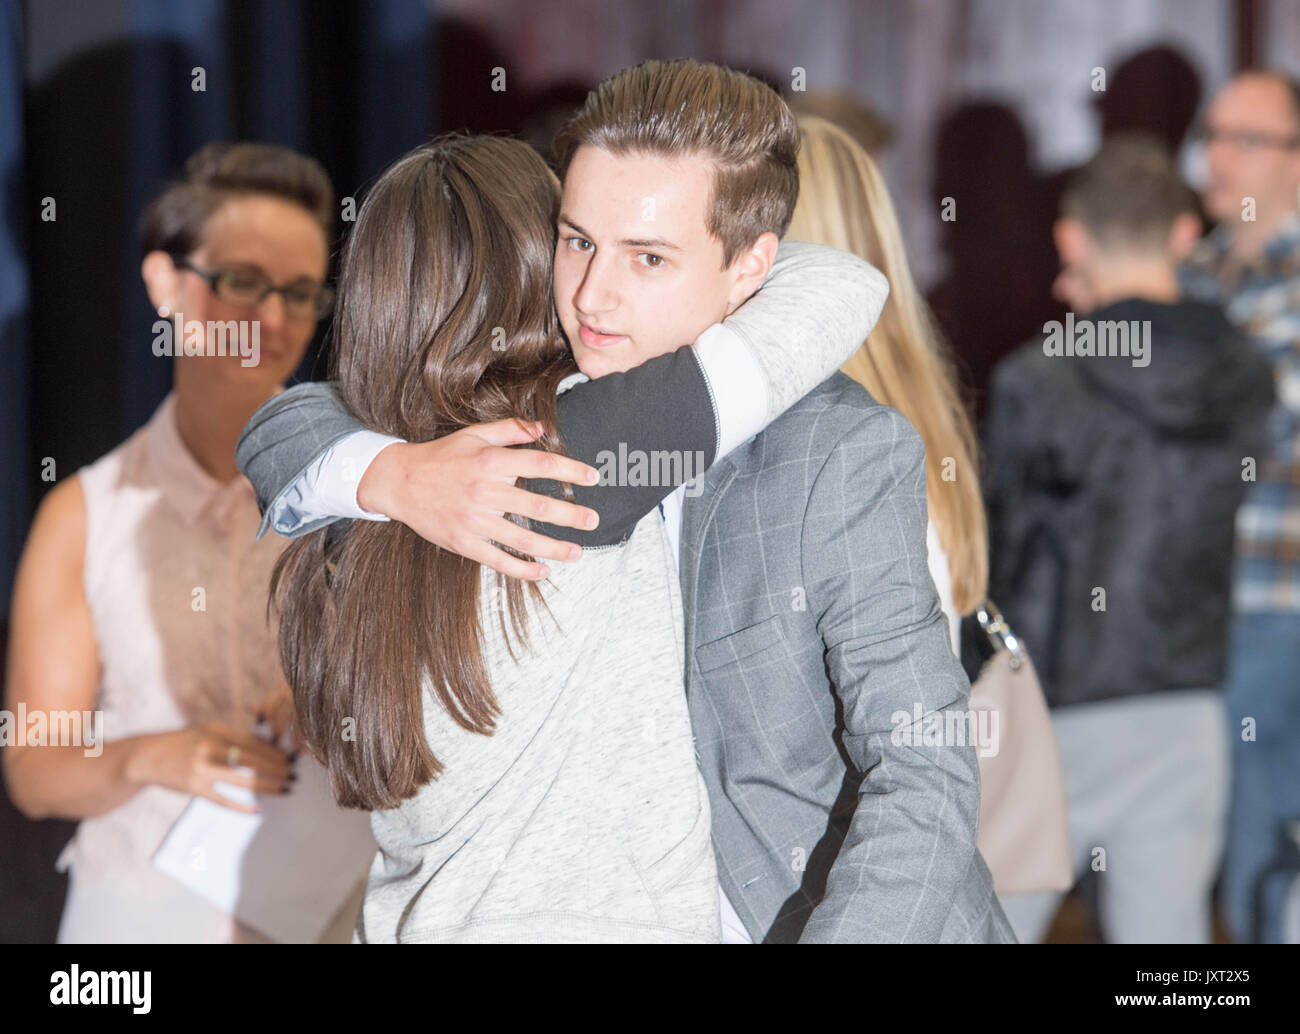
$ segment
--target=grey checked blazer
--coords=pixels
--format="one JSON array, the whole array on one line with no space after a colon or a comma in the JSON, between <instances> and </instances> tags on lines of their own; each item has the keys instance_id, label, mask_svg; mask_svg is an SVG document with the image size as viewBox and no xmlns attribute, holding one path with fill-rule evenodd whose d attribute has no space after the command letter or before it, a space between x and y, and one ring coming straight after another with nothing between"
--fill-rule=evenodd
<instances>
[{"instance_id":1,"label":"grey checked blazer","mask_svg":"<svg viewBox=\"0 0 1300 1034\"><path fill-rule=\"evenodd\" d=\"M710 796L719 880L754 940L773 942L1015 942L1014 934L994 895L989 871L974 845L980 798L974 747L893 743L898 714L966 709L970 685L952 650L927 562L924 451L919 435L897 411L878 404L858 384L838 373L709 470L702 494L685 500L679 564L686 619L687 694L699 758ZM236 450L239 467L251 478L264 513L323 449L361 426L321 384L270 402L251 419ZM297 409L300 414L289 437L267 427L269 415ZM297 529L299 535L330 522L316 519Z\"/></svg>"},{"instance_id":2,"label":"grey checked blazer","mask_svg":"<svg viewBox=\"0 0 1300 1034\"><path fill-rule=\"evenodd\" d=\"M975 843L979 805L978 767L974 746L894 745L895 714L967 709L969 682L952 649L927 562L924 450L919 435L897 411L877 403L855 381L836 373L761 433L709 469L702 494L686 500L681 540L681 580L686 617L687 691L697 749L709 791L720 882L752 936L770 942L1016 942Z\"/></svg>"}]
</instances>

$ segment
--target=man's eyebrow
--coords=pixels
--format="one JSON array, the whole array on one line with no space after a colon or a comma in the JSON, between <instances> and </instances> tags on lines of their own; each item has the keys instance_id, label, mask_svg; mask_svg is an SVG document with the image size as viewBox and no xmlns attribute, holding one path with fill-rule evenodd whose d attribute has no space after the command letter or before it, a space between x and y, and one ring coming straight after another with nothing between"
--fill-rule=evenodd
<instances>
[{"instance_id":1,"label":"man's eyebrow","mask_svg":"<svg viewBox=\"0 0 1300 1034\"><path fill-rule=\"evenodd\" d=\"M668 240L661 238L645 238L643 239L624 239L617 242L619 246L630 247L650 247L666 250L681 251L681 248Z\"/></svg>"},{"instance_id":2,"label":"man's eyebrow","mask_svg":"<svg viewBox=\"0 0 1300 1034\"><path fill-rule=\"evenodd\" d=\"M676 251L682 250L679 246L663 238L640 238L632 239L628 238L617 241L616 244L621 247L651 247ZM559 218L560 222L566 225L586 239L591 239L591 234L579 226L565 215L561 214Z\"/></svg>"}]
</instances>

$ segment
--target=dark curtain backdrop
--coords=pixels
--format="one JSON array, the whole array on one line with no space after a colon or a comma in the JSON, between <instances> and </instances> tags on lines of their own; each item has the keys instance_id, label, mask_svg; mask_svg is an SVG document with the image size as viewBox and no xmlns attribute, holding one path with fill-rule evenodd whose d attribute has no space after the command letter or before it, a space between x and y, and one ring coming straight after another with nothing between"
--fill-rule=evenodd
<instances>
[{"instance_id":1,"label":"dark curtain backdrop","mask_svg":"<svg viewBox=\"0 0 1300 1034\"><path fill-rule=\"evenodd\" d=\"M30 369L28 323L30 282L27 260L24 179L23 71L20 35L22 18L16 5L6 4L0 15L0 151L0 293L0 409L0 592L4 598L0 617L7 617L12 578L27 524L30 498L28 456L30 398Z\"/></svg>"}]
</instances>

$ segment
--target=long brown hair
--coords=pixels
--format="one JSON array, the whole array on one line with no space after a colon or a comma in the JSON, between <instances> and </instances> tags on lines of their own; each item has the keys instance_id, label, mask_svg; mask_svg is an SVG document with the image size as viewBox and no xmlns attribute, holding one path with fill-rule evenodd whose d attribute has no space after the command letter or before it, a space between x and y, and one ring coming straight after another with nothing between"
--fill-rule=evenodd
<instances>
[{"instance_id":1,"label":"long brown hair","mask_svg":"<svg viewBox=\"0 0 1300 1034\"><path fill-rule=\"evenodd\" d=\"M333 331L332 377L342 400L368 428L416 441L430 440L474 423L512 417L541 421L545 448L558 446L555 393L558 382L575 368L553 307L551 282L560 184L538 155L519 140L454 135L438 138L401 158L380 177L367 196L344 251ZM490 736L499 711L482 654L479 564L433 546L401 523L356 521L308 534L285 550L272 576L272 601L280 612L280 651L304 743L327 768L340 805L375 810L395 807L443 770L423 732L424 684L462 728ZM498 578L506 605L498 612L505 641L507 609L515 636L526 645L524 595L520 583Z\"/></svg>"},{"instance_id":2,"label":"long brown hair","mask_svg":"<svg viewBox=\"0 0 1300 1034\"><path fill-rule=\"evenodd\" d=\"M951 571L954 602L959 614L971 613L983 600L988 587L987 522L979 485L977 441L971 419L960 395L953 357L911 275L895 211L885 183L870 155L841 128L815 116L800 116L803 143L799 155L801 192L788 233L790 239L824 244L854 253L879 268L889 280L890 292L882 315L863 346L842 366L842 371L863 385L876 401L899 410L920 433L926 452L928 505Z\"/></svg>"}]
</instances>

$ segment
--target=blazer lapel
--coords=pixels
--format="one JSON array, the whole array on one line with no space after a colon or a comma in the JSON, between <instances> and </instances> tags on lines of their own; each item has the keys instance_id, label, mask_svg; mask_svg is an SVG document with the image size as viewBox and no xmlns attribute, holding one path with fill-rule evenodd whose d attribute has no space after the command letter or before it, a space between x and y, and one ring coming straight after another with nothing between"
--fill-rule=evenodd
<instances>
[{"instance_id":1,"label":"blazer lapel","mask_svg":"<svg viewBox=\"0 0 1300 1034\"><path fill-rule=\"evenodd\" d=\"M684 500L679 550L680 569L685 631L686 686L689 693L691 664L695 640L695 620L700 564L704 539L724 492L738 473L738 467L727 458L722 458L706 475L702 494L693 497L688 494Z\"/></svg>"}]
</instances>

